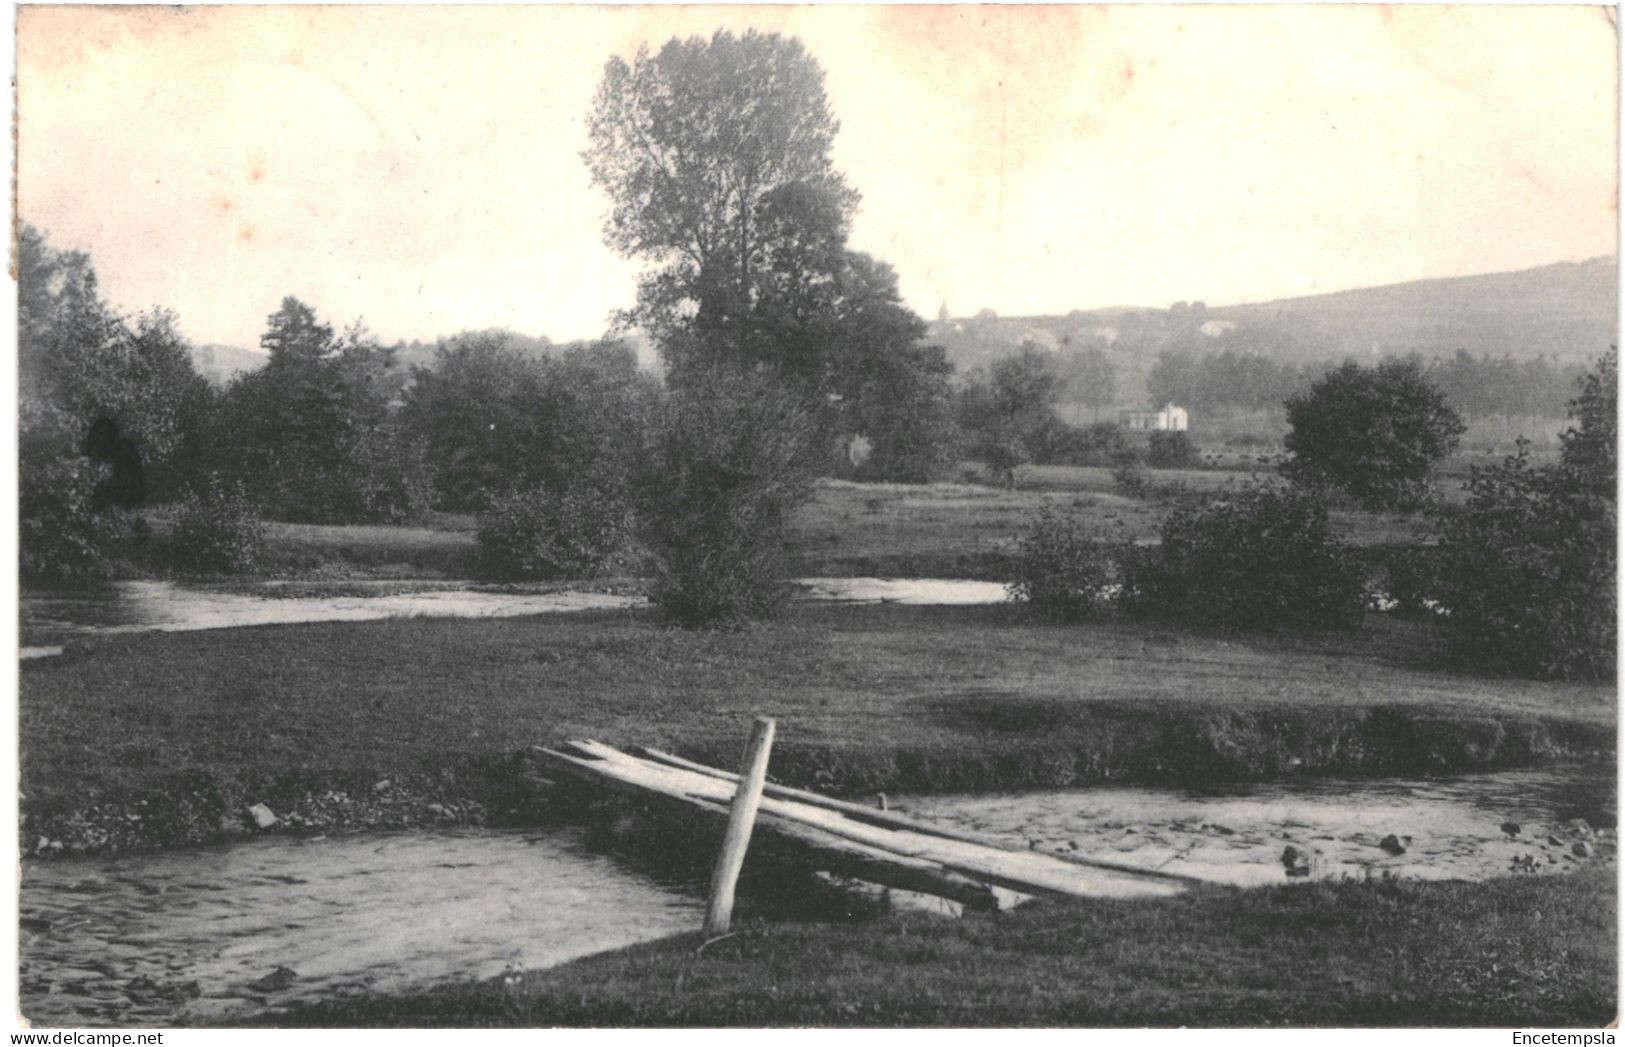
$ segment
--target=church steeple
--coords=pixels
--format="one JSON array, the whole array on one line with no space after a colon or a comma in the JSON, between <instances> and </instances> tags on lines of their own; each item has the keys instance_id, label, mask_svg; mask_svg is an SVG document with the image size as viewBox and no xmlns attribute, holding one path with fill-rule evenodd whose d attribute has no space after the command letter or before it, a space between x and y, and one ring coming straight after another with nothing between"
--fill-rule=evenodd
<instances>
[{"instance_id":1,"label":"church steeple","mask_svg":"<svg viewBox=\"0 0 1625 1047\"><path fill-rule=\"evenodd\" d=\"M937 318L940 323L947 323L950 318L948 307L944 299L938 311Z\"/></svg>"}]
</instances>

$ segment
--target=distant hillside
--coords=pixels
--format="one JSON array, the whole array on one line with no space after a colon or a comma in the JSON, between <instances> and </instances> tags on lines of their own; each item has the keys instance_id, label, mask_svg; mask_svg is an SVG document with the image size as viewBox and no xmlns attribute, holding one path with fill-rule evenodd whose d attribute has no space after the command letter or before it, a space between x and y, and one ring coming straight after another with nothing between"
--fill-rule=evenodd
<instances>
[{"instance_id":1,"label":"distant hillside","mask_svg":"<svg viewBox=\"0 0 1625 1047\"><path fill-rule=\"evenodd\" d=\"M1522 359L1546 356L1569 362L1591 361L1618 338L1618 265L1613 257L1555 264L1523 271L1421 281L1267 302L1209 308L1201 302L1182 302L1168 308L1117 307L1046 316L999 317L986 310L974 317L939 320L929 325L928 341L941 346L961 373L1018 351L1024 344L1061 353L1075 346L1104 350L1116 369L1118 401L1125 406L1143 401L1146 377L1159 355L1169 351L1258 353L1284 363L1296 364L1412 353L1436 357L1465 349L1476 355Z\"/></svg>"},{"instance_id":2,"label":"distant hillside","mask_svg":"<svg viewBox=\"0 0 1625 1047\"><path fill-rule=\"evenodd\" d=\"M1291 328L1307 357L1404 353L1435 355L1464 349L1476 354L1590 359L1618 340L1618 259L1603 257L1577 263L1560 263L1522 271L1420 281L1254 304L1211 308L1207 315L1243 326L1274 326Z\"/></svg>"}]
</instances>

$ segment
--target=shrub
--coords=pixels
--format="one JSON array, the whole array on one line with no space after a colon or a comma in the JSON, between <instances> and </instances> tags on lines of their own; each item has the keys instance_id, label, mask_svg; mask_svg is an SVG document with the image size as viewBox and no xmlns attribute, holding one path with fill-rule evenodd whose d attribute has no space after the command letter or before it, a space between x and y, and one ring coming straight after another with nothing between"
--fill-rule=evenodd
<instances>
[{"instance_id":1,"label":"shrub","mask_svg":"<svg viewBox=\"0 0 1625 1047\"><path fill-rule=\"evenodd\" d=\"M33 585L70 587L96 584L106 580L111 572L113 560L126 531L124 516L116 511L98 512L92 506L102 471L86 458L70 455L54 455L45 449L34 449L24 444L20 461L19 492L19 517L20 575L23 582Z\"/></svg>"},{"instance_id":2,"label":"shrub","mask_svg":"<svg viewBox=\"0 0 1625 1047\"><path fill-rule=\"evenodd\" d=\"M726 624L773 615L789 593L784 549L790 513L810 496L818 443L816 422L804 403L760 374L718 368L692 377L672 393L655 453L650 457L642 497L645 540L656 562L649 596L669 619L686 626Z\"/></svg>"},{"instance_id":3,"label":"shrub","mask_svg":"<svg viewBox=\"0 0 1625 1047\"><path fill-rule=\"evenodd\" d=\"M1134 457L1136 453L1121 427L1111 423L1097 423L1083 427L1073 426L1053 417L1036 430L1032 438L1034 460L1041 464L1080 466L1110 466Z\"/></svg>"},{"instance_id":4,"label":"shrub","mask_svg":"<svg viewBox=\"0 0 1625 1047\"><path fill-rule=\"evenodd\" d=\"M259 566L264 552L265 540L263 523L239 486L226 486L218 476L211 476L201 492L190 491L179 506L164 551L164 560L169 566L185 574L235 574L251 572Z\"/></svg>"},{"instance_id":5,"label":"shrub","mask_svg":"<svg viewBox=\"0 0 1625 1047\"><path fill-rule=\"evenodd\" d=\"M588 577L603 573L620 562L631 542L633 523L630 501L624 483L611 476L582 477L562 488L535 487L491 499L489 510L480 517L476 538L476 567L481 576L504 580L519 580Z\"/></svg>"},{"instance_id":6,"label":"shrub","mask_svg":"<svg viewBox=\"0 0 1625 1047\"><path fill-rule=\"evenodd\" d=\"M1538 469L1528 462L1526 442L1519 441L1517 452L1498 466L1473 470L1466 507L1445 518L1439 551L1442 600L1447 612L1441 617L1456 657L1475 666L1570 679L1609 679L1615 674L1617 633L1617 354L1611 350L1581 382L1581 394L1570 408L1580 425L1565 432L1558 464Z\"/></svg>"},{"instance_id":7,"label":"shrub","mask_svg":"<svg viewBox=\"0 0 1625 1047\"><path fill-rule=\"evenodd\" d=\"M1154 468L1178 468L1191 466L1197 463L1198 457L1195 446L1184 431L1155 431L1150 434L1148 458L1149 464Z\"/></svg>"},{"instance_id":8,"label":"shrub","mask_svg":"<svg viewBox=\"0 0 1625 1047\"><path fill-rule=\"evenodd\" d=\"M1357 626L1363 614L1363 569L1331 534L1324 501L1301 490L1265 485L1255 485L1207 501L1185 500L1163 521L1160 546L1134 551L1125 560L1122 600L1126 611L1140 616L1199 626L1226 626L1247 630L1268 630L1286 627L1337 628Z\"/></svg>"},{"instance_id":9,"label":"shrub","mask_svg":"<svg viewBox=\"0 0 1625 1047\"><path fill-rule=\"evenodd\" d=\"M1113 470L1112 477L1117 490L1126 497L1136 499L1146 499L1154 497L1158 491L1146 471L1138 462L1132 459L1124 459Z\"/></svg>"},{"instance_id":10,"label":"shrub","mask_svg":"<svg viewBox=\"0 0 1625 1047\"><path fill-rule=\"evenodd\" d=\"M1031 460L1030 451L1020 437L1010 434L1000 434L986 441L980 451L992 480L1007 488L1014 489L1017 469Z\"/></svg>"},{"instance_id":11,"label":"shrub","mask_svg":"<svg viewBox=\"0 0 1625 1047\"><path fill-rule=\"evenodd\" d=\"M1448 612L1444 621L1455 657L1468 664L1530 675L1593 679L1609 678L1614 671L1617 610L1615 587L1617 518L1612 499L1591 496L1560 467L1533 468L1523 449L1497 467L1476 469L1470 481L1468 504L1446 523L1441 541L1441 599Z\"/></svg>"},{"instance_id":12,"label":"shrub","mask_svg":"<svg viewBox=\"0 0 1625 1047\"><path fill-rule=\"evenodd\" d=\"M1028 531L1020 540L1016 574L1008 587L1012 599L1026 602L1047 619L1067 622L1084 621L1103 613L1111 604L1106 590L1111 581L1112 565L1108 544L1096 538L1080 521L1046 508L1031 518Z\"/></svg>"},{"instance_id":13,"label":"shrub","mask_svg":"<svg viewBox=\"0 0 1625 1047\"><path fill-rule=\"evenodd\" d=\"M1437 551L1432 549L1408 548L1394 551L1387 559L1387 594L1394 602L1393 613L1401 617L1413 619L1427 619L1433 617L1440 606L1441 583Z\"/></svg>"},{"instance_id":14,"label":"shrub","mask_svg":"<svg viewBox=\"0 0 1625 1047\"><path fill-rule=\"evenodd\" d=\"M1433 466L1455 448L1466 425L1412 360L1365 368L1351 361L1325 375L1306 392L1285 402L1290 427L1283 444L1292 457L1283 465L1283 474L1293 481L1307 486L1325 485L1344 491L1364 507L1375 509L1409 507L1421 499Z\"/></svg>"}]
</instances>

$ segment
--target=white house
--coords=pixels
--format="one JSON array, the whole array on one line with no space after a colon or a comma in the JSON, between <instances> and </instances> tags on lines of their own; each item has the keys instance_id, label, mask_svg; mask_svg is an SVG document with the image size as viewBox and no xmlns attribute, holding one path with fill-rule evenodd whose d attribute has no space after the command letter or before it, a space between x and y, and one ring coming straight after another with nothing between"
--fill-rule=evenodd
<instances>
[{"instance_id":1,"label":"white house","mask_svg":"<svg viewBox=\"0 0 1625 1047\"><path fill-rule=\"evenodd\" d=\"M1165 431L1187 431L1189 424L1188 410L1183 407L1170 403L1157 411L1127 411L1122 413L1122 423L1125 428L1136 430Z\"/></svg>"}]
</instances>

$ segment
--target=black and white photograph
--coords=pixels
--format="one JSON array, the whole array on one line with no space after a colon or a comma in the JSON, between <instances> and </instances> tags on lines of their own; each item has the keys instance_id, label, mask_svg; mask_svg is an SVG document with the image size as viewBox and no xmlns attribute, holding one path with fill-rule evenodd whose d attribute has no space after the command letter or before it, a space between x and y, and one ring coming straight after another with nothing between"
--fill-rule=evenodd
<instances>
[{"instance_id":1,"label":"black and white photograph","mask_svg":"<svg viewBox=\"0 0 1625 1047\"><path fill-rule=\"evenodd\" d=\"M16 614L13 1031L161 1034L164 1030L657 1029L1502 1030L1590 1031L1608 1045L1619 1014L1617 611L1620 49L1616 6L1467 4L433 5L14 5L11 416Z\"/></svg>"}]
</instances>

